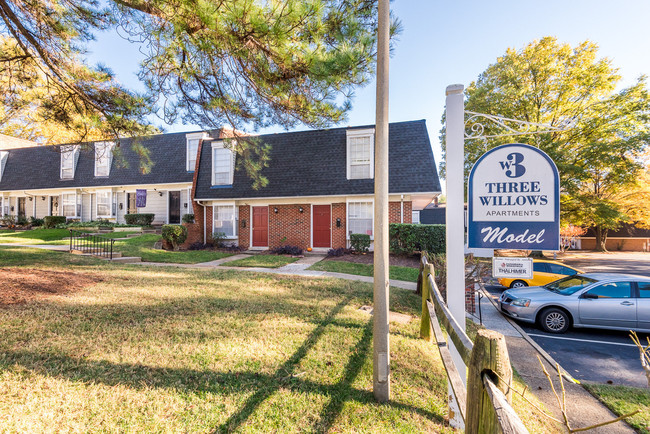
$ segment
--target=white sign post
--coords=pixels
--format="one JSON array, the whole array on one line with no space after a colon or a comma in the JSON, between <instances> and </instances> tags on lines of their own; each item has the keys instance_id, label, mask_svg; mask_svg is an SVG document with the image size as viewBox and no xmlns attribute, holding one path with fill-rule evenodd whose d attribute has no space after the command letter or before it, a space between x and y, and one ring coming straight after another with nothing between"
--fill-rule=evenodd
<instances>
[{"instance_id":1,"label":"white sign post","mask_svg":"<svg viewBox=\"0 0 650 434\"><path fill-rule=\"evenodd\" d=\"M465 327L465 294L464 231L464 104L463 85L458 84L447 86L446 93L446 191L447 196L446 219L447 303L452 315L464 331ZM465 385L467 368L452 341L448 342L452 359ZM450 425L459 429L464 429L464 424L456 402L450 402ZM451 390L448 396L453 397Z\"/></svg>"}]
</instances>

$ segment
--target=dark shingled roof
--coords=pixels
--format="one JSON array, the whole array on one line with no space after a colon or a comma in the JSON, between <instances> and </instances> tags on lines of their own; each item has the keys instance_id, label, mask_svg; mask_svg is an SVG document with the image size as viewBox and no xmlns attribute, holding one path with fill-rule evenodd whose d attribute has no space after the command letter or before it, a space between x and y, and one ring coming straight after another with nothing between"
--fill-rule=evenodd
<instances>
[{"instance_id":1,"label":"dark shingled roof","mask_svg":"<svg viewBox=\"0 0 650 434\"><path fill-rule=\"evenodd\" d=\"M374 193L374 179L346 180L346 130L369 128L374 126L342 128L273 134L259 136L262 142L271 145L271 160L268 167L261 172L269 181L267 186L258 190L252 189L252 182L243 171L236 170L232 187L211 188L211 142L203 142L197 184L196 199L264 198L279 197L368 194ZM396 193L440 192L441 188L425 122L425 120L389 124L389 192Z\"/></svg>"},{"instance_id":2,"label":"dark shingled roof","mask_svg":"<svg viewBox=\"0 0 650 434\"><path fill-rule=\"evenodd\" d=\"M120 149L122 157L114 156L109 177L94 177L94 146L81 146L74 179L60 180L60 156L57 147L51 146L30 147L10 150L0 185L0 191L77 187L87 187L144 184L183 183L192 183L193 174L186 172L186 132L150 136L138 139L141 144L149 150L154 166L149 174L140 173L140 157L132 148L132 139L120 139ZM127 168L120 164L121 160L127 163Z\"/></svg>"}]
</instances>

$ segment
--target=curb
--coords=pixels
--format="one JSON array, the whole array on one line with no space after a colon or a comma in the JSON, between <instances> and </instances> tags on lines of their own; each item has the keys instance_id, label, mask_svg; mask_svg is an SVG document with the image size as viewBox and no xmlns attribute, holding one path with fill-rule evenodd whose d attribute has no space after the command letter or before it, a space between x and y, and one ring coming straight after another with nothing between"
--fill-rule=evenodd
<instances>
[{"instance_id":1,"label":"curb","mask_svg":"<svg viewBox=\"0 0 650 434\"><path fill-rule=\"evenodd\" d=\"M503 316L508 322L542 357L552 366L560 370L558 371L566 380L580 385L580 381L575 379L549 354L542 348L513 320L504 315ZM500 312L496 304L491 295L481 288L484 296L489 299L493 306Z\"/></svg>"}]
</instances>

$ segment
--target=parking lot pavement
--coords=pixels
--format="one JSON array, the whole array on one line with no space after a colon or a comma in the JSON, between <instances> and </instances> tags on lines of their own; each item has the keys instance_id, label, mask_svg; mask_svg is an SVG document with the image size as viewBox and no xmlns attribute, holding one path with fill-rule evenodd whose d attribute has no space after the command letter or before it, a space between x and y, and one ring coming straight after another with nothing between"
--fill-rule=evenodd
<instances>
[{"instance_id":1,"label":"parking lot pavement","mask_svg":"<svg viewBox=\"0 0 650 434\"><path fill-rule=\"evenodd\" d=\"M558 255L557 259L569 265L580 269L587 272L605 272L626 273L650 276L650 252L611 252L605 253L574 251L569 251Z\"/></svg>"},{"instance_id":2,"label":"parking lot pavement","mask_svg":"<svg viewBox=\"0 0 650 434\"><path fill-rule=\"evenodd\" d=\"M572 329L567 333L558 335L548 333L530 324L518 322L522 329L541 347L548 353L569 373L579 381L584 381L641 387L647 387L647 381L641 363L638 350L629 337L627 332L590 329ZM498 297L505 288L500 286L487 286L486 288L493 297ZM647 335L639 334L640 340L645 341Z\"/></svg>"}]
</instances>

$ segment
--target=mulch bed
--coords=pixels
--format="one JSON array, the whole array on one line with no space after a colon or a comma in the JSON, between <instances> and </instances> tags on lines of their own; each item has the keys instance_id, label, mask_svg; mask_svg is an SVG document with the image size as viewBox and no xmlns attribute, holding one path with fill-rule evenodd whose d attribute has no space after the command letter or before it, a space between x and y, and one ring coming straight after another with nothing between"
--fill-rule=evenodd
<instances>
[{"instance_id":1,"label":"mulch bed","mask_svg":"<svg viewBox=\"0 0 650 434\"><path fill-rule=\"evenodd\" d=\"M327 256L324 260L330 260L351 262L365 264L373 264L374 256L372 252L368 253L362 254L345 254L341 256ZM420 259L419 255L405 256L399 256L390 254L390 266L398 266L415 268L419 268L420 264Z\"/></svg>"},{"instance_id":2,"label":"mulch bed","mask_svg":"<svg viewBox=\"0 0 650 434\"><path fill-rule=\"evenodd\" d=\"M100 276L63 271L57 271L22 268L0 268L0 306L4 306L29 302L48 298L54 295L62 295L76 292L104 280Z\"/></svg>"}]
</instances>

